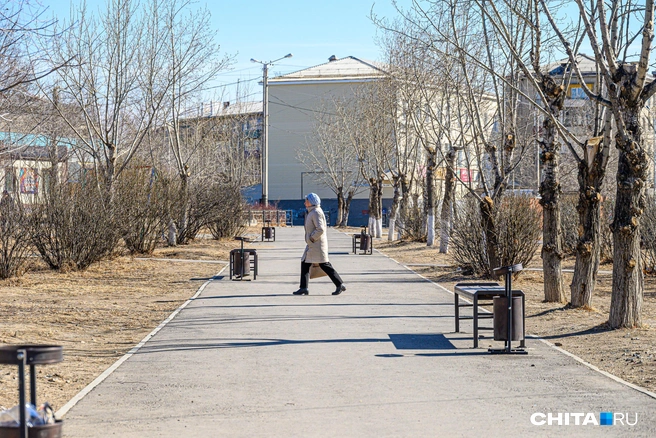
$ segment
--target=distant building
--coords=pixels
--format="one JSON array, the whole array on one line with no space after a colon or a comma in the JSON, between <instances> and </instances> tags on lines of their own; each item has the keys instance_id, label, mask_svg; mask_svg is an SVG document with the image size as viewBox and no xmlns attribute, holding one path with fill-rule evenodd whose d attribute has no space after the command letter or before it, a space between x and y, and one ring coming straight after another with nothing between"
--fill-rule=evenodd
<instances>
[{"instance_id":1,"label":"distant building","mask_svg":"<svg viewBox=\"0 0 656 438\"><path fill-rule=\"evenodd\" d=\"M541 135L544 117L525 97L520 100L520 120L528 127L524 140L530 142L525 158L511 176L509 184L516 189L531 189L537 192L541 179L541 169L539 161L540 152L538 142ZM594 111L594 103L590 101L575 73L571 79L566 91L567 95L560 118L563 125L583 141L593 136L593 130L595 122ZM573 158L567 145L559 138L561 145L560 171L562 191L566 193L578 192L577 163ZM656 140L654 133L655 112L653 102L649 102L643 114L644 138L650 161L647 190L654 193L654 144ZM576 59L585 84L591 90L597 86L597 71L595 59L584 54L579 54ZM607 193L614 194L614 186L617 168L617 150L612 146L610 152L611 156L605 176L604 189ZM558 80L571 72L569 58L542 66L543 70ZM528 80L524 79L523 90L539 102L539 98L532 86L528 86Z\"/></svg>"},{"instance_id":2,"label":"distant building","mask_svg":"<svg viewBox=\"0 0 656 438\"><path fill-rule=\"evenodd\" d=\"M324 210L332 214L331 221L334 225L337 209L336 195L329 189L317 182L315 173L322 169L307 169L297 158L297 152L306 146L308 140L312 135L316 119L315 114L322 110L326 99L332 97L350 97L353 93L354 87L384 77L386 73L372 62L367 62L351 56L338 59L333 55L327 63L273 78L268 80L268 95L269 127L268 136L269 158L269 201L276 204L283 209L303 210L303 196L310 192L315 192L321 197ZM362 190L352 202L349 217L349 225L359 225L366 224L368 211L368 190ZM383 207L389 209L392 195L391 187L384 188Z\"/></svg>"},{"instance_id":3,"label":"distant building","mask_svg":"<svg viewBox=\"0 0 656 438\"><path fill-rule=\"evenodd\" d=\"M243 186L251 186L260 182L261 141L263 117L262 102L247 101L239 102L215 102L203 103L198 110L197 115L180 119L180 133L185 143L203 145L204 153L194 154L187 163L192 174L198 171L208 171L215 172L215 176L237 182ZM162 128L162 146L166 152L169 148L169 130ZM207 151L206 147L211 147L213 151ZM162 153L161 157L167 157L167 153Z\"/></svg>"},{"instance_id":4,"label":"distant building","mask_svg":"<svg viewBox=\"0 0 656 438\"><path fill-rule=\"evenodd\" d=\"M70 145L63 140L58 141L56 145L52 139L44 135L27 134L12 132L0 132L0 179L3 193L6 192L27 205L37 202L50 183L49 179L52 163L56 163L60 177L69 173Z\"/></svg>"}]
</instances>

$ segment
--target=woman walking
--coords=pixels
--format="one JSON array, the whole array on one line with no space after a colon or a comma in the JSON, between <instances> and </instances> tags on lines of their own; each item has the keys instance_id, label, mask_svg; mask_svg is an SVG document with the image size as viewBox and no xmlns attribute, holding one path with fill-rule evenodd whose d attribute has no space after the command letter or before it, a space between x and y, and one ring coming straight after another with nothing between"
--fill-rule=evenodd
<instances>
[{"instance_id":1,"label":"woman walking","mask_svg":"<svg viewBox=\"0 0 656 438\"><path fill-rule=\"evenodd\" d=\"M310 193L305 198L305 206L308 211L305 220L305 235L306 247L301 260L301 265L300 288L292 294L296 295L309 295L308 285L310 274L310 270L313 263L317 263L322 270L326 273L335 285L336 289L331 295L338 295L345 291L346 287L343 283L342 279L329 262L328 255L328 244L326 232L326 222L324 213L320 206L321 201L318 195L314 193Z\"/></svg>"}]
</instances>

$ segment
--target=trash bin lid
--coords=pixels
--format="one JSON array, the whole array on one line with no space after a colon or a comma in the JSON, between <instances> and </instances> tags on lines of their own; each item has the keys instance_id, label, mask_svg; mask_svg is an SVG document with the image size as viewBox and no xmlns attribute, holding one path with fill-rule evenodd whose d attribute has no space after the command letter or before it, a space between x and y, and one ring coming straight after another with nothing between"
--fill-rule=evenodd
<instances>
[{"instance_id":1,"label":"trash bin lid","mask_svg":"<svg viewBox=\"0 0 656 438\"><path fill-rule=\"evenodd\" d=\"M506 266L493 269L493 272L498 275L504 275L510 273L519 272L523 270L523 268L522 264L516 264L514 265Z\"/></svg>"},{"instance_id":2,"label":"trash bin lid","mask_svg":"<svg viewBox=\"0 0 656 438\"><path fill-rule=\"evenodd\" d=\"M21 362L17 356L19 350L24 350L26 353L25 363L29 365L34 364L49 364L58 363L63 360L63 346L47 345L7 345L0 347L0 363L5 364L20 364Z\"/></svg>"}]
</instances>

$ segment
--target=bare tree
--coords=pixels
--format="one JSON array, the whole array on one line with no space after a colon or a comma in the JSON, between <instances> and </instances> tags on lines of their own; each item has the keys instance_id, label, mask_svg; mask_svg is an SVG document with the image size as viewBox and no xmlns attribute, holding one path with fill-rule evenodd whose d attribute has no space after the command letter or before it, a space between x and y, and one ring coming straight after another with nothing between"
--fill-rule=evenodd
<instances>
[{"instance_id":1,"label":"bare tree","mask_svg":"<svg viewBox=\"0 0 656 438\"><path fill-rule=\"evenodd\" d=\"M425 44L416 44L422 37L421 32L413 28L410 23L399 20L390 24L375 18L379 26L385 29L386 40L391 76L394 78L399 110L395 119L399 121L396 135L397 141L398 166L404 168L405 172L399 172L399 181L408 178L408 173L416 174L420 166L423 170L426 235L427 246L433 246L435 239L435 210L437 202L437 180L438 168L445 158L443 148L452 149L449 120L452 115L450 103L452 86L448 72L450 63L446 57L438 56ZM445 182L445 199L453 199L454 188L452 181ZM452 210L453 204L448 202L442 204L445 216L448 221L448 210ZM410 167L406 164L414 161L420 164ZM451 168L446 173L453 175ZM450 225L446 224L445 229L450 229Z\"/></svg>"},{"instance_id":2,"label":"bare tree","mask_svg":"<svg viewBox=\"0 0 656 438\"><path fill-rule=\"evenodd\" d=\"M498 239L494 217L495 204L502 198L509 177L526 151L527 142L517 135L527 128L518 124L519 91L506 85L521 73L516 60L504 48L503 41L490 26L484 13L479 9L472 7L473 3L454 1L428 2L424 5L414 1L410 11L402 13L413 32L408 35L416 44L450 67L442 70L433 70L436 77L452 86L459 83L459 88L452 93L442 106L434 104L426 105L428 109L435 108L436 116L430 119L442 124L441 133L452 136L450 144L462 148L466 167L480 169L478 185L483 189L481 194L471 181L462 181L458 174L454 175L479 202L488 258L488 274L492 276L492 269L499 266ZM526 46L526 24L516 20L513 36L517 46Z\"/></svg>"},{"instance_id":3,"label":"bare tree","mask_svg":"<svg viewBox=\"0 0 656 438\"><path fill-rule=\"evenodd\" d=\"M0 0L0 128L4 134L0 148L0 158L8 157L29 145L30 139L40 128L42 117L38 114L43 104L35 95L37 89L36 82L43 79L56 70L67 65L70 59L63 59L60 63L52 64L46 62L46 56L56 38L60 36L55 29L56 21L44 18L46 9L40 4L26 0Z\"/></svg>"},{"instance_id":4,"label":"bare tree","mask_svg":"<svg viewBox=\"0 0 656 438\"><path fill-rule=\"evenodd\" d=\"M357 123L354 127L356 151L362 176L368 180L370 188L369 215L369 228L372 235L377 238L382 238L382 209L383 187L385 179L389 177L388 173L396 144L394 128L396 122L393 118L395 113L394 107L397 103L391 82L387 79L381 79L375 82L358 87L355 93Z\"/></svg>"},{"instance_id":5,"label":"bare tree","mask_svg":"<svg viewBox=\"0 0 656 438\"><path fill-rule=\"evenodd\" d=\"M71 22L75 25L59 41L51 56L52 65L58 65L74 56L78 64L59 69L56 84L61 90L59 94L60 102L69 108L75 107L76 111L61 111L60 115L74 132L77 139L76 145L93 159L97 174L102 176L99 182L107 200L111 200L114 181L128 165L151 128L167 91L171 84L164 61L163 50L166 37L153 28L155 7L142 9L139 1L109 0L104 10L99 11L97 16L90 13L84 4L72 13Z\"/></svg>"},{"instance_id":6,"label":"bare tree","mask_svg":"<svg viewBox=\"0 0 656 438\"><path fill-rule=\"evenodd\" d=\"M350 134L351 126L345 124L345 119L337 116L334 109L341 108L341 114L346 113L342 107L349 105L348 99L335 98L324 103L318 112L312 136L308 138L306 147L298 151L297 157L309 170L315 170L314 176L316 181L328 188L337 196L338 206L336 226L346 226L351 202L354 197L362 188L362 177L358 164L356 149L350 142L352 138Z\"/></svg>"},{"instance_id":7,"label":"bare tree","mask_svg":"<svg viewBox=\"0 0 656 438\"><path fill-rule=\"evenodd\" d=\"M594 117L587 117L592 126L585 132L577 132L560 121L562 113L580 113L581 109L571 108L565 111L565 101L572 82L572 69L570 63L555 66L544 62L553 51L556 35L540 25L544 15L552 24L556 24L545 2L493 2L479 1L478 5L516 61L522 76L508 82L508 86L516 88L528 105L538 109L542 116L542 125L536 130L541 151L540 158L543 176L540 186L541 202L543 209L543 245L542 249L545 295L547 301L561 302L565 300L561 270L562 252L560 216L560 197L561 191L559 158L561 149L560 140L564 141L574 162L578 163L581 200L579 207L581 224L586 229L577 248L577 262L572 289L572 304L581 306L581 294L585 292L588 299L593 288L598 264L599 208L600 190L608 160L609 138L602 142L596 139L594 154L590 154L583 142L576 135L591 135L595 137L602 131L610 129L610 120L603 121L604 114L598 106L593 106ZM529 26L530 45L527 51L515 45L516 21ZM574 41L574 53L582 42L582 34L578 26L567 28L567 33ZM600 77L590 86L600 90ZM587 89L589 84L578 84ZM558 30L562 38L563 32Z\"/></svg>"},{"instance_id":8,"label":"bare tree","mask_svg":"<svg viewBox=\"0 0 656 438\"><path fill-rule=\"evenodd\" d=\"M349 144L354 148L358 165L358 169L363 179L369 183L369 226L371 234L375 237L382 238L382 205L383 185L395 145L393 133L390 107L393 95L389 88L390 82L381 79L372 83L366 83L353 88L353 96L342 105L335 107L335 112L340 123L348 127Z\"/></svg>"},{"instance_id":9,"label":"bare tree","mask_svg":"<svg viewBox=\"0 0 656 438\"><path fill-rule=\"evenodd\" d=\"M549 302L564 302L565 298L561 265L563 257L560 218L560 201L561 187L559 173L560 146L556 124L564 107L568 79L568 75L562 75L559 82L548 72L544 72L542 68L544 36L540 24L540 15L538 11L538 4L531 1L509 2L504 1L496 2L477 1L486 21L499 36L499 43L511 53L518 68L517 74L509 78L509 87L517 87L520 94L529 90L521 90L522 79L529 79L530 88L538 91L543 111L547 113L543 120L539 136L537 140L541 150L540 159L543 175L540 187L540 203L543 208L543 239L542 252L545 300ZM516 37L518 26L524 34L522 40ZM532 65L532 72L527 66Z\"/></svg>"},{"instance_id":10,"label":"bare tree","mask_svg":"<svg viewBox=\"0 0 656 438\"><path fill-rule=\"evenodd\" d=\"M190 126L185 120L184 113L195 103L202 89L215 75L229 66L232 58L220 56L220 47L214 43L215 32L211 28L209 11L205 8L190 11L192 0L166 0L154 6L152 17L159 19L151 23L151 27L167 37L163 49L163 57L168 61L164 66L168 73L164 107L168 133L167 138L174 160L176 171L180 180L179 209L174 221L181 236L188 235L183 231L188 227L190 206L189 179L191 175L189 162L195 154L205 138L207 131L199 126ZM195 125L203 124L202 120L194 120Z\"/></svg>"},{"instance_id":11,"label":"bare tree","mask_svg":"<svg viewBox=\"0 0 656 438\"><path fill-rule=\"evenodd\" d=\"M45 8L38 3L27 0L1 0L0 6L0 95L12 90L26 86L47 76L54 71L68 64L71 58L62 59L60 63L54 64L45 63L45 54L53 40L59 36L55 29L55 21L44 19Z\"/></svg>"},{"instance_id":12,"label":"bare tree","mask_svg":"<svg viewBox=\"0 0 656 438\"><path fill-rule=\"evenodd\" d=\"M645 108L656 92L656 82L649 74L653 38L654 2L650 0L641 5L631 1L618 1L612 2L576 0L587 38L602 75L604 88L596 93L585 87L581 87L590 98L606 105L612 113L616 128L615 143L620 155L617 174L617 190L614 219L612 225L614 245L613 272L613 287L609 323L612 328L640 326L644 285L640 244L640 219L645 206L645 191L649 164L644 127ZM559 34L580 83L585 83L570 41L563 35ZM552 20L552 27L558 32L558 25Z\"/></svg>"},{"instance_id":13,"label":"bare tree","mask_svg":"<svg viewBox=\"0 0 656 438\"><path fill-rule=\"evenodd\" d=\"M390 112L390 121L393 132L393 138L396 143L388 168L392 178L393 196L389 217L388 240L393 241L404 229L403 218L406 214L406 209L410 202L411 192L416 184L417 173L422 161L422 148L413 128L412 114L418 94L417 89L418 84L413 73L414 57L410 55L412 47L412 41L406 37L404 32L388 32L384 33L381 42L385 52L388 89L393 99L388 108ZM386 22L372 14L372 20L380 26L385 27L389 26ZM404 25L400 22L391 25L399 27Z\"/></svg>"}]
</instances>

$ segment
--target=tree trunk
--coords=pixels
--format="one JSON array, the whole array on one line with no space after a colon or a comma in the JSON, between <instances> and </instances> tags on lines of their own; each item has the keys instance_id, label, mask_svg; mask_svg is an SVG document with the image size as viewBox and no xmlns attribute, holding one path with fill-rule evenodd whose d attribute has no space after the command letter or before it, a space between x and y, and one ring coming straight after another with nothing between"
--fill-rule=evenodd
<instances>
[{"instance_id":1,"label":"tree trunk","mask_svg":"<svg viewBox=\"0 0 656 438\"><path fill-rule=\"evenodd\" d=\"M397 238L400 239L402 238L402 234L405 226L403 219L407 216L408 212L408 206L412 203L412 199L410 195L410 185L407 179L404 174L401 180L401 185L402 195L399 206L397 217L395 222L395 226L397 230Z\"/></svg>"},{"instance_id":2,"label":"tree trunk","mask_svg":"<svg viewBox=\"0 0 656 438\"><path fill-rule=\"evenodd\" d=\"M379 177L376 181L377 186L376 197L376 203L375 224L375 238L382 238L382 211L383 183L383 179Z\"/></svg>"},{"instance_id":3,"label":"tree trunk","mask_svg":"<svg viewBox=\"0 0 656 438\"><path fill-rule=\"evenodd\" d=\"M179 213L180 215L177 222L177 244L186 244L188 240L188 230L189 214L190 204L188 182L188 175L180 173L181 182L180 195L181 209Z\"/></svg>"},{"instance_id":4,"label":"tree trunk","mask_svg":"<svg viewBox=\"0 0 656 438\"><path fill-rule=\"evenodd\" d=\"M375 216L377 209L376 210L377 194L378 186L374 177L369 179L370 189L369 204L368 206L369 210L368 225L369 233L375 238Z\"/></svg>"},{"instance_id":5,"label":"tree trunk","mask_svg":"<svg viewBox=\"0 0 656 438\"><path fill-rule=\"evenodd\" d=\"M576 249L576 260L573 279L570 287L571 293L571 307L591 307L591 298L595 287L600 255L599 239L600 235L600 205L601 195L590 186L586 192L582 186L579 196L579 203L577 208L579 213L579 238Z\"/></svg>"},{"instance_id":6,"label":"tree trunk","mask_svg":"<svg viewBox=\"0 0 656 438\"><path fill-rule=\"evenodd\" d=\"M644 191L646 180L647 156L643 148L642 131L640 124L640 107L621 108L627 132L625 136L620 133L616 136L616 144L619 151L617 179L617 190L614 219L612 224L614 248L613 267L613 282L609 323L612 328L631 328L641 326L641 315L644 283L640 247L640 232L639 225L645 202Z\"/></svg>"},{"instance_id":7,"label":"tree trunk","mask_svg":"<svg viewBox=\"0 0 656 438\"><path fill-rule=\"evenodd\" d=\"M338 204L337 209L337 219L336 223L337 227L343 227L344 225L344 199L343 188L339 186L337 193L337 200Z\"/></svg>"},{"instance_id":8,"label":"tree trunk","mask_svg":"<svg viewBox=\"0 0 656 438\"><path fill-rule=\"evenodd\" d=\"M349 189L348 194L346 198L344 203L344 207L343 226L348 226L348 222L350 211L350 206L354 196L354 191L353 189Z\"/></svg>"},{"instance_id":9,"label":"tree trunk","mask_svg":"<svg viewBox=\"0 0 656 438\"><path fill-rule=\"evenodd\" d=\"M446 168L444 186L444 195L441 212L440 225L440 241L439 252L444 254L448 253L449 244L453 221L453 210L455 194L455 180L453 171L455 162L456 153L455 149L451 146L445 157L446 161Z\"/></svg>"},{"instance_id":10,"label":"tree trunk","mask_svg":"<svg viewBox=\"0 0 656 438\"><path fill-rule=\"evenodd\" d=\"M432 149L428 149L429 153L427 162L426 179L426 201L427 233L427 246L433 246L435 242L435 202L434 179L434 173L436 166L436 162L435 151Z\"/></svg>"},{"instance_id":11,"label":"tree trunk","mask_svg":"<svg viewBox=\"0 0 656 438\"><path fill-rule=\"evenodd\" d=\"M542 252L545 302L565 302L564 287L562 279L562 271L561 267L563 255L562 248L562 239L560 225L560 208L559 199L560 185L551 178L545 176L544 180L541 184L541 198L540 202L543 207L543 241ZM546 176L548 173L549 163L547 162L544 167Z\"/></svg>"},{"instance_id":12,"label":"tree trunk","mask_svg":"<svg viewBox=\"0 0 656 438\"><path fill-rule=\"evenodd\" d=\"M497 251L498 245L498 240L496 230L496 225L494 219L494 201L489 196L485 196L479 204L481 215L481 222L485 237L485 242L488 261L489 276L496 277L493 271L495 268L500 267L500 263Z\"/></svg>"},{"instance_id":13,"label":"tree trunk","mask_svg":"<svg viewBox=\"0 0 656 438\"><path fill-rule=\"evenodd\" d=\"M566 302L562 277L562 261L563 257L562 244L560 200L561 188L559 178L559 149L560 145L556 138L557 132L555 124L550 117L545 117L543 124L543 138L539 141L541 148L540 160L543 171L543 179L540 185L540 203L543 208L543 242L542 251L545 301L550 302ZM541 86L546 97L549 101L549 109L555 116L559 115L563 107L565 94L563 86L557 86L552 78L544 75L541 79Z\"/></svg>"},{"instance_id":14,"label":"tree trunk","mask_svg":"<svg viewBox=\"0 0 656 438\"><path fill-rule=\"evenodd\" d=\"M398 215L401 198L401 176L395 176L393 180L394 192L390 214L389 220L388 241L395 241L395 230L396 220Z\"/></svg>"},{"instance_id":15,"label":"tree trunk","mask_svg":"<svg viewBox=\"0 0 656 438\"><path fill-rule=\"evenodd\" d=\"M579 162L578 176L579 188L579 202L577 208L579 215L579 226L578 233L579 237L576 248L576 260L573 278L570 288L571 294L571 306L592 308L592 296L595 288L600 256L601 208L601 202L602 198L600 192L603 183L608 157L610 141L610 118L606 123L605 134L594 156L590 157L584 153L585 158ZM594 144L587 144L586 147L594 147Z\"/></svg>"}]
</instances>

